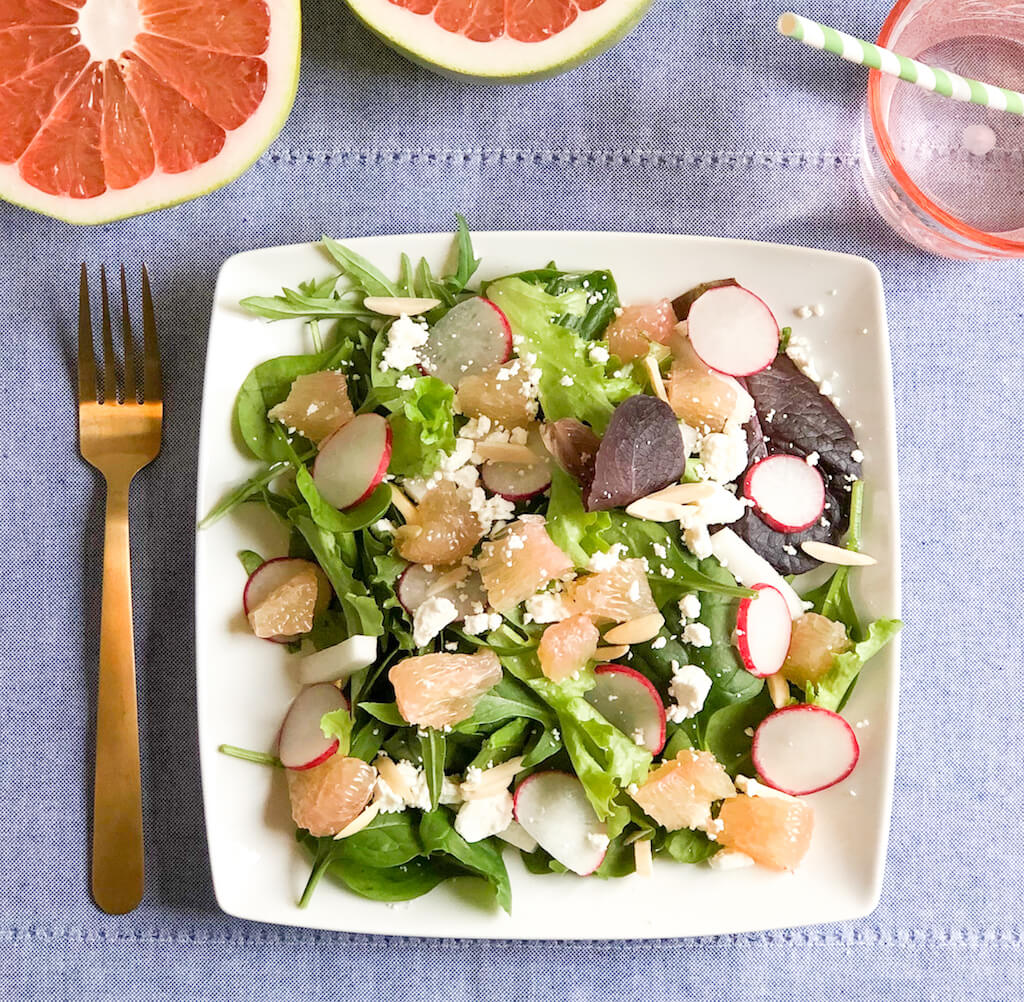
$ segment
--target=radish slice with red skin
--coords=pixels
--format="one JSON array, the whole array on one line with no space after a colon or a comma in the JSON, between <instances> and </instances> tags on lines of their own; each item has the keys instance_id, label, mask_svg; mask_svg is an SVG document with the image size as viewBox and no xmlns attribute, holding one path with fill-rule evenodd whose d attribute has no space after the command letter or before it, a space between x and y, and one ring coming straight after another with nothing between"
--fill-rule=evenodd
<instances>
[{"instance_id":1,"label":"radish slice with red skin","mask_svg":"<svg viewBox=\"0 0 1024 1002\"><path fill-rule=\"evenodd\" d=\"M384 479L391 456L391 430L386 420L376 413L364 413L356 416L322 442L313 467L314 482L321 495L331 504L342 510L355 506L368 498Z\"/></svg>"},{"instance_id":2,"label":"radish slice with red skin","mask_svg":"<svg viewBox=\"0 0 1024 1002\"><path fill-rule=\"evenodd\" d=\"M779 709L768 715L756 729L752 744L752 759L759 775L767 785L792 796L803 796L829 788L849 776L858 762L860 751L856 735L846 720L838 714L824 708L808 704L796 704Z\"/></svg>"},{"instance_id":3,"label":"radish slice with red skin","mask_svg":"<svg viewBox=\"0 0 1024 1002\"><path fill-rule=\"evenodd\" d=\"M824 480L820 472L803 458L786 454L775 454L760 460L748 468L743 478L743 495L753 502L755 512L771 528L784 533L798 532L808 528L820 519L825 509L826 497Z\"/></svg>"},{"instance_id":4,"label":"radish slice with red skin","mask_svg":"<svg viewBox=\"0 0 1024 1002\"><path fill-rule=\"evenodd\" d=\"M803 601L789 583L759 554L734 532L726 526L711 535L710 540L713 555L743 587L751 588L760 583L772 584L785 598L792 618L798 618L805 610Z\"/></svg>"},{"instance_id":5,"label":"radish slice with red skin","mask_svg":"<svg viewBox=\"0 0 1024 1002\"><path fill-rule=\"evenodd\" d=\"M278 754L282 764L287 768L298 770L310 769L330 758L338 749L338 739L324 735L320 725L323 715L340 709L348 709L349 704L340 690L330 683L319 683L303 689L293 701L283 721L278 742Z\"/></svg>"},{"instance_id":6,"label":"radish slice with red skin","mask_svg":"<svg viewBox=\"0 0 1024 1002\"><path fill-rule=\"evenodd\" d=\"M778 323L768 306L755 294L738 285L726 285L707 290L691 304L687 317L687 331L693 348L700 360L711 369L730 376L739 377L750 375L770 366L778 351L780 335Z\"/></svg>"},{"instance_id":7,"label":"radish slice with red skin","mask_svg":"<svg viewBox=\"0 0 1024 1002\"><path fill-rule=\"evenodd\" d=\"M436 584L451 568L432 567L429 571L423 564L410 564L401 574L396 585L396 595L400 603L410 617L414 616L418 608L429 598L434 596L449 599L456 607L459 621L472 614L477 606L486 607L487 597L478 573L472 570L462 579L439 591L433 590Z\"/></svg>"},{"instance_id":8,"label":"radish slice with red skin","mask_svg":"<svg viewBox=\"0 0 1024 1002\"><path fill-rule=\"evenodd\" d=\"M454 306L430 328L426 342L420 350L423 371L454 386L465 376L480 373L506 362L512 354L512 333L508 320L498 306L483 297L473 297Z\"/></svg>"},{"instance_id":9,"label":"radish slice with red skin","mask_svg":"<svg viewBox=\"0 0 1024 1002\"><path fill-rule=\"evenodd\" d=\"M296 558L280 557L265 561L249 576L243 589L242 602L244 615L248 617L250 610L257 606L298 572L312 566L317 574L318 586L316 612L322 612L330 600L330 591L326 590L326 601L322 596L326 579L319 567L308 561ZM285 644L294 642L298 636L282 636L262 638L274 643Z\"/></svg>"},{"instance_id":10,"label":"radish slice with red skin","mask_svg":"<svg viewBox=\"0 0 1024 1002\"><path fill-rule=\"evenodd\" d=\"M596 681L594 686L583 695L586 701L596 708L611 724L630 737L641 736L640 745L656 756L664 748L666 737L666 711L657 690L647 678L632 668L610 663L597 666L595 670Z\"/></svg>"},{"instance_id":11,"label":"radish slice with red skin","mask_svg":"<svg viewBox=\"0 0 1024 1002\"><path fill-rule=\"evenodd\" d=\"M528 835L535 839L541 848L574 873L585 877L598 868L606 855L608 841L606 825L598 819L581 783L576 777L562 771L545 771L532 774L521 783L514 794L514 818Z\"/></svg>"},{"instance_id":12,"label":"radish slice with red skin","mask_svg":"<svg viewBox=\"0 0 1024 1002\"><path fill-rule=\"evenodd\" d=\"M503 462L489 462L484 464L481 473L482 484L492 493L497 494L509 501L516 502L530 499L548 489L551 483L550 469L547 462L541 461L536 463L526 464Z\"/></svg>"},{"instance_id":13,"label":"radish slice with red skin","mask_svg":"<svg viewBox=\"0 0 1024 1002\"><path fill-rule=\"evenodd\" d=\"M776 674L784 663L790 644L792 632L792 620L789 607L783 594L772 585L761 583L751 586L759 594L755 597L741 599L738 607L735 642L745 667L753 676L764 677Z\"/></svg>"}]
</instances>

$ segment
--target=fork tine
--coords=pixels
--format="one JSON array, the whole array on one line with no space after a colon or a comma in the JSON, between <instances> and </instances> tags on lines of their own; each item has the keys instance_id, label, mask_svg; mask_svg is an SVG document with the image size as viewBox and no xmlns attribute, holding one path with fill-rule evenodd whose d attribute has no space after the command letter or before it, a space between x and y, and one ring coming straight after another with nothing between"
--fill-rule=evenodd
<instances>
[{"instance_id":1,"label":"fork tine","mask_svg":"<svg viewBox=\"0 0 1024 1002\"><path fill-rule=\"evenodd\" d=\"M144 343L144 366L145 370L144 397L147 402L162 402L162 388L161 367L154 310L147 270L143 264L142 269L142 288Z\"/></svg>"},{"instance_id":2,"label":"fork tine","mask_svg":"<svg viewBox=\"0 0 1024 1002\"><path fill-rule=\"evenodd\" d=\"M136 393L134 356L127 289L125 268L123 263L120 268L120 277L122 308L122 317L124 357L124 400L127 404L136 402Z\"/></svg>"},{"instance_id":3,"label":"fork tine","mask_svg":"<svg viewBox=\"0 0 1024 1002\"><path fill-rule=\"evenodd\" d=\"M105 267L101 264L102 332L103 356L104 362L103 366L104 402L117 404L117 376L116 365L113 348L111 316L110 312Z\"/></svg>"},{"instance_id":4,"label":"fork tine","mask_svg":"<svg viewBox=\"0 0 1024 1002\"><path fill-rule=\"evenodd\" d=\"M78 386L80 403L97 401L97 385L86 266L84 262L81 267L79 302L79 333Z\"/></svg>"}]
</instances>

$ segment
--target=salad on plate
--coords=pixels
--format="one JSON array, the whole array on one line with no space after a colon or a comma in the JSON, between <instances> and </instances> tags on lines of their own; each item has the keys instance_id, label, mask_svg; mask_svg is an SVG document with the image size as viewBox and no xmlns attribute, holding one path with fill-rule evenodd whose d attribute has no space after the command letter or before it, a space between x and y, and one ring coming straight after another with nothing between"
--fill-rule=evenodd
<instances>
[{"instance_id":1,"label":"salad on plate","mask_svg":"<svg viewBox=\"0 0 1024 1002\"><path fill-rule=\"evenodd\" d=\"M271 750L221 746L224 753L284 770L297 838L313 861L302 904L326 874L364 897L385 901L414 899L454 876L483 877L504 909L512 905L505 853L518 853L529 872L613 878L678 863L793 870L809 850L815 824L812 794L843 781L858 764L858 736L840 713L865 663L900 629L898 620L861 621L851 597L850 574L876 560L859 549L865 484L855 431L820 387L806 353L755 292L722 275L658 301L622 303L610 271L564 271L553 262L480 284L469 231L460 217L450 274L404 257L396 279L333 239L322 241L337 273L242 305L267 320L300 319L307 324L309 353L268 359L249 372L235 401L236 432L260 467L207 514L206 525L244 504L263 505L288 531L287 553L241 552L243 610L255 639L282 645L301 684Z\"/></svg>"}]
</instances>

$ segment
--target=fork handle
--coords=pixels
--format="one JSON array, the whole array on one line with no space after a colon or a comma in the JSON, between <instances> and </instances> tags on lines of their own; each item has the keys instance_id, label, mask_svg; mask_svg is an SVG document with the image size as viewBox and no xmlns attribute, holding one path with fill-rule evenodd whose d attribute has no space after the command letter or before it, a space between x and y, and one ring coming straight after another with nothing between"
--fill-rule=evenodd
<instances>
[{"instance_id":1,"label":"fork handle","mask_svg":"<svg viewBox=\"0 0 1024 1002\"><path fill-rule=\"evenodd\" d=\"M129 480L107 480L105 543L96 728L92 858L92 894L97 905L106 912L121 915L134 909L141 900L143 889L143 839L137 703L134 653L129 538Z\"/></svg>"}]
</instances>

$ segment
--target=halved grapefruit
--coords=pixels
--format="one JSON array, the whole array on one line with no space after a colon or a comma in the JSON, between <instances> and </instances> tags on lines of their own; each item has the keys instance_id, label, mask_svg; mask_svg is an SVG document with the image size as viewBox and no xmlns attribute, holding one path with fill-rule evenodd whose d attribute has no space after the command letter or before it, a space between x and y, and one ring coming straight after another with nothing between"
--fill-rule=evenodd
<instances>
[{"instance_id":1,"label":"halved grapefruit","mask_svg":"<svg viewBox=\"0 0 1024 1002\"><path fill-rule=\"evenodd\" d=\"M417 63L446 74L479 80L514 82L540 78L566 71L608 48L633 28L649 7L651 0L346 0L358 17L387 43Z\"/></svg>"},{"instance_id":2,"label":"halved grapefruit","mask_svg":"<svg viewBox=\"0 0 1024 1002\"><path fill-rule=\"evenodd\" d=\"M227 183L250 165L277 134L294 100L298 74L300 19L298 0L5 0L0 9L0 198L75 223L99 223L177 203Z\"/></svg>"}]
</instances>

